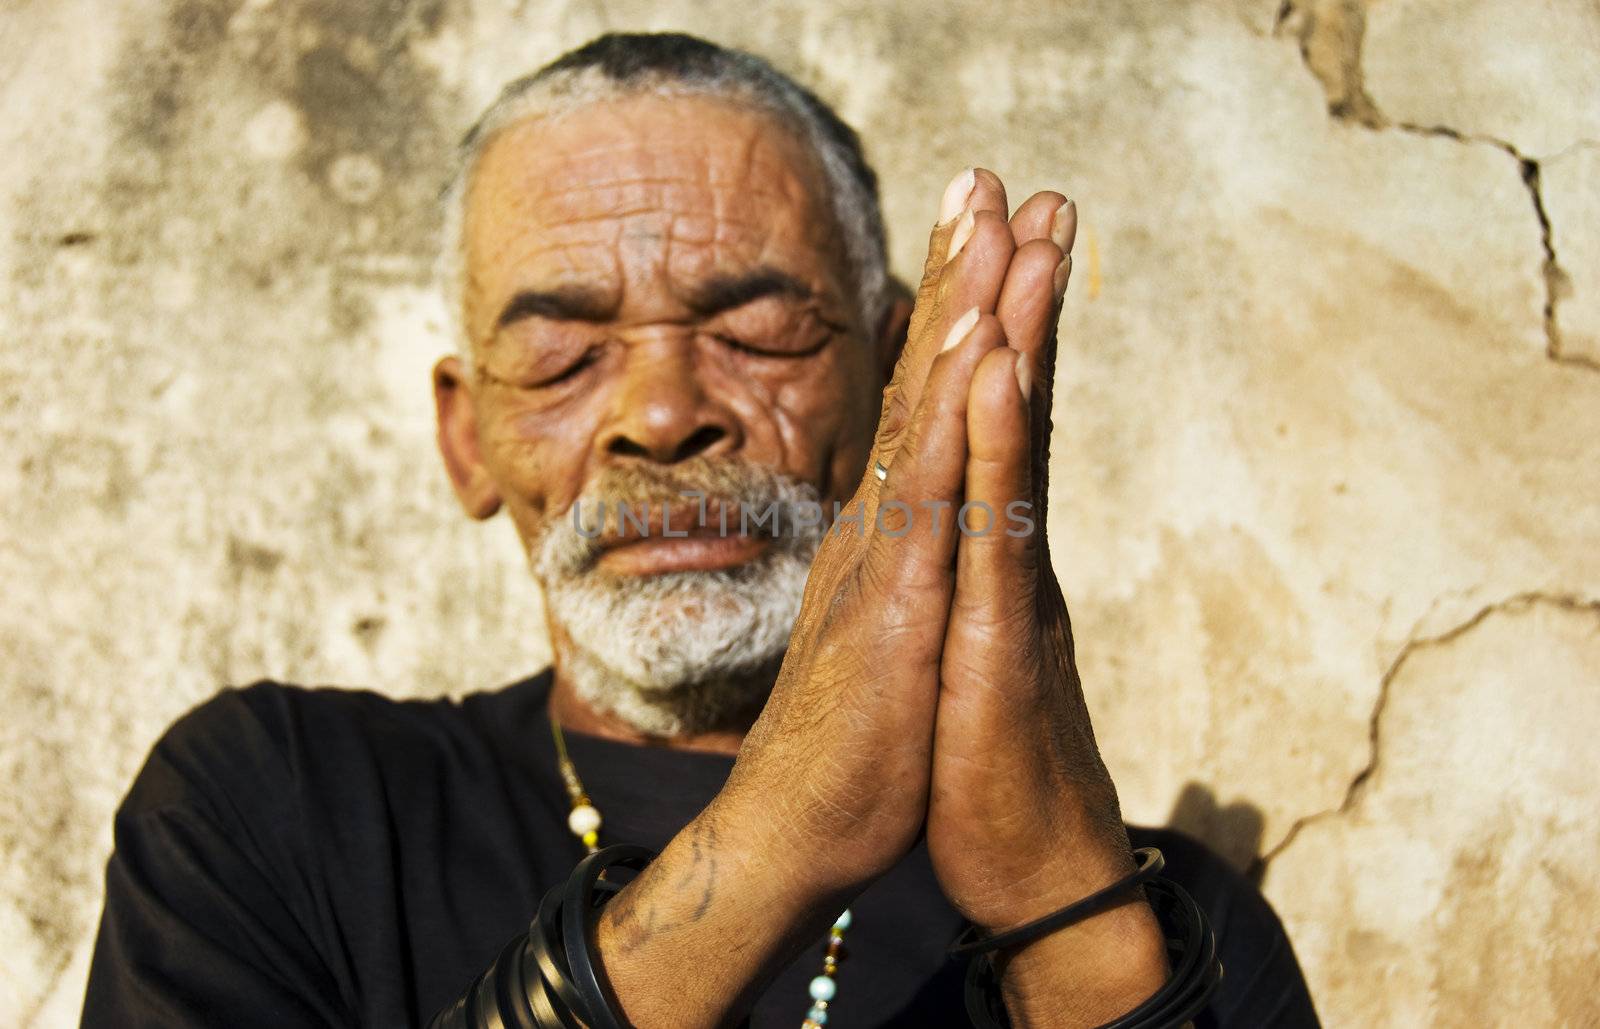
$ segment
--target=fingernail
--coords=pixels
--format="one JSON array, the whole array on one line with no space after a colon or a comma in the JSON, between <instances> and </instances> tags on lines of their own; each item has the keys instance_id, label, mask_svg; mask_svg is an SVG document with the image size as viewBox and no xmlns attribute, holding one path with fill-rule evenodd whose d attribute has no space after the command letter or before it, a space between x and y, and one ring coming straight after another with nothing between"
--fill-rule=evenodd
<instances>
[{"instance_id":1,"label":"fingernail","mask_svg":"<svg viewBox=\"0 0 1600 1029\"><path fill-rule=\"evenodd\" d=\"M975 306L965 313L951 327L941 348L941 352L947 351L959 345L972 330L979 318L979 309Z\"/></svg>"},{"instance_id":2,"label":"fingernail","mask_svg":"<svg viewBox=\"0 0 1600 1029\"><path fill-rule=\"evenodd\" d=\"M1054 273L1053 282L1054 293L1058 299L1063 296L1072 270L1072 256L1068 253L1062 259Z\"/></svg>"},{"instance_id":3,"label":"fingernail","mask_svg":"<svg viewBox=\"0 0 1600 1029\"><path fill-rule=\"evenodd\" d=\"M970 167L961 172L948 184L941 201L938 222L942 225L957 217L965 208L975 186L975 171Z\"/></svg>"},{"instance_id":4,"label":"fingernail","mask_svg":"<svg viewBox=\"0 0 1600 1029\"><path fill-rule=\"evenodd\" d=\"M1025 405L1031 403L1032 372L1029 360L1026 355L1019 355L1015 365L1015 373L1019 388Z\"/></svg>"},{"instance_id":5,"label":"fingernail","mask_svg":"<svg viewBox=\"0 0 1600 1029\"><path fill-rule=\"evenodd\" d=\"M1070 253L1073 245L1077 226L1077 211L1075 201L1070 199L1053 214L1050 235L1051 240L1065 253Z\"/></svg>"},{"instance_id":6,"label":"fingernail","mask_svg":"<svg viewBox=\"0 0 1600 1029\"><path fill-rule=\"evenodd\" d=\"M975 229L975 215L970 209L964 212L954 228L946 258L946 264L955 258L974 233Z\"/></svg>"}]
</instances>

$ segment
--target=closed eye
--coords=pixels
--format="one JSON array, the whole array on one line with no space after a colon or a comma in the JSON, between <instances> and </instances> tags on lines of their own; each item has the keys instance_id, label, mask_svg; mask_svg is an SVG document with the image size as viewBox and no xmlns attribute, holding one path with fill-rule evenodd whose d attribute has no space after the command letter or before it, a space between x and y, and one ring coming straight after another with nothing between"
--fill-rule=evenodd
<instances>
[{"instance_id":1,"label":"closed eye","mask_svg":"<svg viewBox=\"0 0 1600 1029\"><path fill-rule=\"evenodd\" d=\"M546 388L555 386L571 379L584 370L595 363L598 359L598 348L590 347L572 364L556 375L538 382L534 384L534 388Z\"/></svg>"},{"instance_id":2,"label":"closed eye","mask_svg":"<svg viewBox=\"0 0 1600 1029\"><path fill-rule=\"evenodd\" d=\"M797 349L781 345L755 343L723 332L711 333L712 338L734 350L759 356L777 358L801 358L814 355L822 350L831 340L831 334L825 334L814 344Z\"/></svg>"}]
</instances>

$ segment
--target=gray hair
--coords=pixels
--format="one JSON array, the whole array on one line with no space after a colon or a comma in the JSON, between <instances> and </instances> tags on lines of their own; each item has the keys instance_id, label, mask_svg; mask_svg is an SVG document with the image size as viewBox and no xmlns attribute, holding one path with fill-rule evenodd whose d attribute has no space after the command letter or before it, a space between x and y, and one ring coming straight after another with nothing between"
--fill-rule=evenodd
<instances>
[{"instance_id":1,"label":"gray hair","mask_svg":"<svg viewBox=\"0 0 1600 1029\"><path fill-rule=\"evenodd\" d=\"M503 128L533 116L566 114L595 102L642 94L665 96L716 96L746 103L770 114L812 148L819 159L857 291L858 311L867 332L875 332L889 305L891 290L876 175L866 161L857 133L817 96L758 57L681 33L610 33L564 55L539 70L509 84L464 137L457 148L454 173L444 195L444 223L439 272L463 361L472 364L472 343L463 319L466 281L465 209L470 181L485 147Z\"/></svg>"}]
</instances>

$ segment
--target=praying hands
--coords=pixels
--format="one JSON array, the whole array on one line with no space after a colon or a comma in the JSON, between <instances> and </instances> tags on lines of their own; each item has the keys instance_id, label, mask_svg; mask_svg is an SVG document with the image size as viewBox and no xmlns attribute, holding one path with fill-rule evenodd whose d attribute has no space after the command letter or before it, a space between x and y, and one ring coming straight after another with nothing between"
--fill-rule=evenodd
<instances>
[{"instance_id":1,"label":"praying hands","mask_svg":"<svg viewBox=\"0 0 1600 1029\"><path fill-rule=\"evenodd\" d=\"M947 187L867 467L854 497L861 531L831 531L816 557L782 670L722 792L603 913L597 937L611 983L630 1020L638 1024L714 1025L738 1018L777 969L824 932L843 904L898 862L924 833L940 885L959 913L991 933L1014 928L1115 882L1134 868L1113 785L1099 756L1076 671L1068 616L1044 540L1046 481L1056 326L1072 263L1077 207L1057 192L1039 192L1010 214L1002 181L986 170L967 170ZM1127 1011L1160 988L1168 971L1161 930L1148 906L1133 894L1109 910L1008 953L999 967L1005 1003L1014 1025L1097 1025ZM997 523L997 513L1020 511L1027 518Z\"/></svg>"}]
</instances>

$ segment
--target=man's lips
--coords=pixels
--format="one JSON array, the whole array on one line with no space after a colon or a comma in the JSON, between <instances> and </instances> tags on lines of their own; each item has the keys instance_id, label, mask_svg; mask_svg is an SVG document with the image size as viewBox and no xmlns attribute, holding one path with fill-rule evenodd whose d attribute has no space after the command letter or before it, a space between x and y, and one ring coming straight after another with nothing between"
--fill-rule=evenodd
<instances>
[{"instance_id":1,"label":"man's lips","mask_svg":"<svg viewBox=\"0 0 1600 1029\"><path fill-rule=\"evenodd\" d=\"M694 533L681 538L651 536L619 541L602 549L596 565L607 572L618 575L641 576L680 571L707 571L735 567L749 562L765 551L772 541L766 537L732 534L722 536L714 534Z\"/></svg>"},{"instance_id":2,"label":"man's lips","mask_svg":"<svg viewBox=\"0 0 1600 1029\"><path fill-rule=\"evenodd\" d=\"M604 506L604 529L594 544L603 549L630 543L645 538L683 538L687 536L733 536L741 534L741 507L737 504L708 500L703 509L695 502L609 503ZM773 516L752 510L746 517L750 528L759 533L763 527L771 528L774 523ZM583 525L594 526L600 515L586 505L580 512ZM759 525L754 520L758 517L765 517Z\"/></svg>"},{"instance_id":3,"label":"man's lips","mask_svg":"<svg viewBox=\"0 0 1600 1029\"><path fill-rule=\"evenodd\" d=\"M610 573L624 575L648 575L674 571L723 569L743 564L762 554L772 542L768 536L741 533L740 507L708 501L703 511L698 503L649 505L648 515L639 504L629 507L629 518L623 518L615 505L606 510L605 532L593 542L599 551L598 566Z\"/></svg>"}]
</instances>

